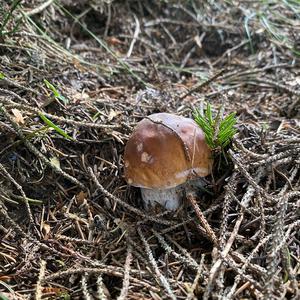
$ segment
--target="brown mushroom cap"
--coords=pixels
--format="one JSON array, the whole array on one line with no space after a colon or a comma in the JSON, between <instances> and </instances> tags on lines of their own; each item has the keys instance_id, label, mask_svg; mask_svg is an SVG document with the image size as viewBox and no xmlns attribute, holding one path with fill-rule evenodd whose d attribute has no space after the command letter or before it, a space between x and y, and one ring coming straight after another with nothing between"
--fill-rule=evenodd
<instances>
[{"instance_id":1,"label":"brown mushroom cap","mask_svg":"<svg viewBox=\"0 0 300 300\"><path fill-rule=\"evenodd\" d=\"M165 189L174 187L183 183L192 178L207 176L211 171L212 162L210 149L205 142L205 137L203 132L195 122L191 119L167 113L159 113L151 115L139 122L131 137L126 144L124 157L125 173L125 179L131 185L138 187L156 189Z\"/></svg>"}]
</instances>

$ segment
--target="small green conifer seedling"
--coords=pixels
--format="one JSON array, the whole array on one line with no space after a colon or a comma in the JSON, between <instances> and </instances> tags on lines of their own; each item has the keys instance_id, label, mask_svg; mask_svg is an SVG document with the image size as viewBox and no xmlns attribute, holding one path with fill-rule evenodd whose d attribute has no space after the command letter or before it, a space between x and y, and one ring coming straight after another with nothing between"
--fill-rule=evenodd
<instances>
[{"instance_id":1,"label":"small green conifer seedling","mask_svg":"<svg viewBox=\"0 0 300 300\"><path fill-rule=\"evenodd\" d=\"M194 110L193 115L195 121L200 127L203 131L205 135L206 141L208 145L211 149L216 151L221 150L222 152L231 141L233 137L237 131L234 127L236 123L236 116L235 111L231 113L224 118L220 112L220 108L217 115L215 118L213 117L211 107L208 102L205 112L203 114L197 109Z\"/></svg>"}]
</instances>

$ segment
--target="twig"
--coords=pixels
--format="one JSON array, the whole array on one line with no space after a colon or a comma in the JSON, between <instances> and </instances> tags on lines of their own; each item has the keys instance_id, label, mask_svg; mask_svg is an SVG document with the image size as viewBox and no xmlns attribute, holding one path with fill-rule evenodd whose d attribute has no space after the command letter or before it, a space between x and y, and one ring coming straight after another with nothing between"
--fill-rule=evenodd
<instances>
[{"instance_id":1,"label":"twig","mask_svg":"<svg viewBox=\"0 0 300 300\"><path fill-rule=\"evenodd\" d=\"M132 259L132 248L131 244L128 244L127 249L127 254L124 269L124 275L122 287L119 297L118 296L117 300L126 300L127 298L128 291L130 282L130 267Z\"/></svg>"},{"instance_id":2,"label":"twig","mask_svg":"<svg viewBox=\"0 0 300 300\"><path fill-rule=\"evenodd\" d=\"M190 202L195 211L197 217L200 222L205 229L208 236L215 246L218 242L216 235L207 221L205 217L197 204L195 196L191 193L188 193L187 196L188 201Z\"/></svg>"},{"instance_id":3,"label":"twig","mask_svg":"<svg viewBox=\"0 0 300 300\"><path fill-rule=\"evenodd\" d=\"M160 271L154 258L150 247L143 234L140 227L139 228L138 226L137 231L144 245L149 261L149 262L153 268L156 275L162 286L166 291L168 295L171 299L176 300L176 297L174 293L171 288L170 284Z\"/></svg>"},{"instance_id":4,"label":"twig","mask_svg":"<svg viewBox=\"0 0 300 300\"><path fill-rule=\"evenodd\" d=\"M49 167L58 174L64 177L73 183L77 185L83 189L85 189L85 186L74 177L70 175L65 172L59 167L54 164L51 163L46 156L41 153L32 143L28 141L22 132L18 125L9 114L3 105L0 105L0 111L2 111L5 116L9 121L11 123L17 134L23 142L28 149L39 158Z\"/></svg>"},{"instance_id":5,"label":"twig","mask_svg":"<svg viewBox=\"0 0 300 300\"><path fill-rule=\"evenodd\" d=\"M43 3L39 6L29 11L24 13L27 17L32 16L36 14L39 14L40 13L50 5L51 5L51 3L55 0L49 0L44 3Z\"/></svg>"},{"instance_id":6,"label":"twig","mask_svg":"<svg viewBox=\"0 0 300 300\"><path fill-rule=\"evenodd\" d=\"M156 230L152 229L152 231L157 238L160 243L164 249L167 253L172 255L178 260L182 262L186 265L195 270L197 270L199 266L196 261L189 256L186 256L188 257L179 254L175 251L167 244L162 235L157 232Z\"/></svg>"},{"instance_id":7,"label":"twig","mask_svg":"<svg viewBox=\"0 0 300 300\"><path fill-rule=\"evenodd\" d=\"M113 276L120 278L124 278L124 270L121 268L113 266L107 266L103 265L102 267L92 268L86 268L88 267L81 268L77 268L69 269L65 271L60 271L50 275L46 276L43 281L44 282L52 281L58 278L68 277L74 274L82 274L86 273L92 275L105 274ZM142 280L140 280L136 278L131 276L131 281L135 283L139 284L155 292L159 292L159 289ZM135 273L135 274L140 276L140 273L136 272Z\"/></svg>"},{"instance_id":8,"label":"twig","mask_svg":"<svg viewBox=\"0 0 300 300\"><path fill-rule=\"evenodd\" d=\"M259 192L263 195L268 199L273 200L273 197L269 194L260 186L258 184L252 177L248 171L246 169L242 163L238 158L238 156L234 154L234 153L231 149L227 152L229 153L231 158L238 168L242 174L247 180L254 188L257 192Z\"/></svg>"},{"instance_id":9,"label":"twig","mask_svg":"<svg viewBox=\"0 0 300 300\"><path fill-rule=\"evenodd\" d=\"M13 97L14 98L15 98L21 102L21 103L18 103L18 105L22 105L22 101L24 103L30 107L32 106L29 106L29 103L26 99L11 91L6 89L0 88L0 93L3 94L9 95ZM1 101L9 101L9 99L1 99Z\"/></svg>"},{"instance_id":10,"label":"twig","mask_svg":"<svg viewBox=\"0 0 300 300\"><path fill-rule=\"evenodd\" d=\"M9 85L19 88L23 90L25 90L32 93L36 95L40 95L40 94L37 90L26 87L6 77L2 78L1 80L5 82ZM26 102L28 103L27 100ZM19 98L18 96L17 98Z\"/></svg>"},{"instance_id":11,"label":"twig","mask_svg":"<svg viewBox=\"0 0 300 300\"><path fill-rule=\"evenodd\" d=\"M269 239L269 237L267 237L265 238L259 242L259 244L255 247L247 258L246 262L244 262L243 267L242 265L241 271L244 272L249 264L250 262L257 253L259 249L260 248L264 245L266 244ZM224 296L224 300L231 299L232 299L233 294L236 298L241 291L243 291L239 288L237 291L236 288L237 286L241 280L241 278L240 276L236 276L235 281L232 287L226 296ZM242 287L246 288L249 286L245 286L248 282L246 282L244 286Z\"/></svg>"},{"instance_id":12,"label":"twig","mask_svg":"<svg viewBox=\"0 0 300 300\"><path fill-rule=\"evenodd\" d=\"M260 83L264 83L277 88L281 90L285 91L291 94L298 96L300 96L300 91L296 89L292 89L292 88L286 85L267 79L256 78L258 79L251 78L253 79L250 79L254 81L254 83L249 82L251 83L250 84Z\"/></svg>"},{"instance_id":13,"label":"twig","mask_svg":"<svg viewBox=\"0 0 300 300\"><path fill-rule=\"evenodd\" d=\"M299 147L295 147L295 149L292 149L281 152L277 154L264 159L257 162L252 163L251 165L254 167L261 166L259 165L265 164L263 165L268 165L273 162L277 162L285 158L289 158L298 155L300 150Z\"/></svg>"},{"instance_id":14,"label":"twig","mask_svg":"<svg viewBox=\"0 0 300 300\"><path fill-rule=\"evenodd\" d=\"M213 81L223 74L225 71L225 69L222 69L214 75L212 77L196 86L180 97L179 96L179 101L183 100L185 98L195 92L199 92L202 88L208 85Z\"/></svg>"},{"instance_id":15,"label":"twig","mask_svg":"<svg viewBox=\"0 0 300 300\"><path fill-rule=\"evenodd\" d=\"M79 127L83 127L101 129L117 129L121 127L126 124L115 124L117 125L104 124L88 122L80 121L73 120L51 114L48 113L34 107L27 105L17 103L12 101L8 99L3 99L3 102L11 104L14 107L22 108L24 111L29 112L33 112L37 114L37 115L42 114L46 116L48 118L59 122L62 123L68 124ZM20 99L24 100L24 97Z\"/></svg>"},{"instance_id":16,"label":"twig","mask_svg":"<svg viewBox=\"0 0 300 300\"><path fill-rule=\"evenodd\" d=\"M11 181L18 190L20 193L25 204L28 216L29 216L29 221L30 219L31 224L35 226L34 223L33 215L32 214L28 199L25 194L22 187L18 184L5 168L0 162L0 170L5 176L7 178ZM0 108L1 110L1 105ZM35 229L37 230L36 227Z\"/></svg>"},{"instance_id":17,"label":"twig","mask_svg":"<svg viewBox=\"0 0 300 300\"><path fill-rule=\"evenodd\" d=\"M235 192L237 187L237 182L236 177L237 179L237 173L235 172L230 179L230 180L225 188L226 192L224 199L222 214L221 220L222 220L220 227L220 232L219 236L220 244L220 249L224 249L225 245L225 241L228 223L228 217L229 211L231 207L230 205L232 201L231 193L227 192L230 191Z\"/></svg>"},{"instance_id":18,"label":"twig","mask_svg":"<svg viewBox=\"0 0 300 300\"><path fill-rule=\"evenodd\" d=\"M194 293L194 292L197 286L199 280L202 274L203 267L205 256L205 254L203 254L202 253L200 262L197 268L197 273L194 279L193 283L187 296L185 300L193 300L195 296Z\"/></svg>"},{"instance_id":19,"label":"twig","mask_svg":"<svg viewBox=\"0 0 300 300\"><path fill-rule=\"evenodd\" d=\"M40 270L38 280L36 285L35 294L35 300L41 300L42 298L42 282L45 276L46 262L45 260L41 260L40 265Z\"/></svg>"},{"instance_id":20,"label":"twig","mask_svg":"<svg viewBox=\"0 0 300 300\"><path fill-rule=\"evenodd\" d=\"M87 281L88 274L84 274L82 275L81 284L83 295L85 300L92 300L92 298L88 290Z\"/></svg>"},{"instance_id":21,"label":"twig","mask_svg":"<svg viewBox=\"0 0 300 300\"><path fill-rule=\"evenodd\" d=\"M236 237L241 224L244 217L244 213L245 209L252 198L255 192L254 188L251 186L249 186L247 191L244 196L242 201L241 202L241 206L239 214L239 218L237 220L230 236L224 248L220 253L220 258L215 262L211 268L208 282L206 288L205 295L204 293L203 299L208 299L210 293L215 282L215 279L218 274L218 272L221 267L224 260L228 254ZM234 199L234 195L233 195L231 190L228 190L228 194L229 192Z\"/></svg>"},{"instance_id":22,"label":"twig","mask_svg":"<svg viewBox=\"0 0 300 300\"><path fill-rule=\"evenodd\" d=\"M136 26L132 41L131 42L130 46L127 53L126 58L129 58L131 56L133 49L135 43L137 39L140 32L140 24L138 19L135 14L133 15L135 20Z\"/></svg>"},{"instance_id":23,"label":"twig","mask_svg":"<svg viewBox=\"0 0 300 300\"><path fill-rule=\"evenodd\" d=\"M97 278L97 292L99 299L100 300L105 300L107 299L106 295L104 291L104 286L102 278L102 274L99 274Z\"/></svg>"},{"instance_id":24,"label":"twig","mask_svg":"<svg viewBox=\"0 0 300 300\"><path fill-rule=\"evenodd\" d=\"M4 205L0 200L0 214L9 225L22 237L27 237L26 233L22 230L20 226L9 216L5 207Z\"/></svg>"},{"instance_id":25,"label":"twig","mask_svg":"<svg viewBox=\"0 0 300 300\"><path fill-rule=\"evenodd\" d=\"M156 218L157 217L147 215L140 210L134 207L123 201L117 197L108 192L100 183L94 173L92 169L89 166L88 170L91 177L93 181L96 185L100 192L112 200L116 202L128 210L142 217L147 220L152 221L156 223L167 225L172 225L175 223L170 221L169 221Z\"/></svg>"}]
</instances>

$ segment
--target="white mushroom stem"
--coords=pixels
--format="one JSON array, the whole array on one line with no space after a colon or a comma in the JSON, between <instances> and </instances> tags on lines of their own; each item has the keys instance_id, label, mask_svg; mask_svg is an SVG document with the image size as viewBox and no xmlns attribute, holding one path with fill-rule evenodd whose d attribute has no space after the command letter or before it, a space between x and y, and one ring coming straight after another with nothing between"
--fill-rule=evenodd
<instances>
[{"instance_id":1,"label":"white mushroom stem","mask_svg":"<svg viewBox=\"0 0 300 300\"><path fill-rule=\"evenodd\" d=\"M176 210L181 204L182 203L183 191L182 185L176 187L168 189L153 189L141 188L142 199L143 199L146 208L150 208L148 207L154 206L158 203L164 207L168 210Z\"/></svg>"},{"instance_id":2,"label":"white mushroom stem","mask_svg":"<svg viewBox=\"0 0 300 300\"><path fill-rule=\"evenodd\" d=\"M142 199L143 199L146 208L157 205L157 203L164 207L168 210L176 210L182 203L184 192L186 193L190 192L194 192L205 185L203 179L197 178L198 179L191 180L181 185L177 186L173 188L165 189L155 189L141 188Z\"/></svg>"}]
</instances>

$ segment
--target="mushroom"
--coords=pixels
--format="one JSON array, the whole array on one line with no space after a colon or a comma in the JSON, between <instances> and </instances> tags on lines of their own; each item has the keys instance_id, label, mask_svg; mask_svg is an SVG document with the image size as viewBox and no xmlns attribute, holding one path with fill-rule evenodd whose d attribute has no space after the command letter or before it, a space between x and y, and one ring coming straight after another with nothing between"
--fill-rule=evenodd
<instances>
[{"instance_id":1,"label":"mushroom","mask_svg":"<svg viewBox=\"0 0 300 300\"><path fill-rule=\"evenodd\" d=\"M141 194L146 208L153 205L157 202L169 210L175 210L180 206L184 191L192 187L194 179L206 176L210 174L212 166L211 151L206 143L204 134L200 127L191 119L167 113L156 113L149 116L140 121L126 144L124 156L124 163L125 179L129 185L141 188Z\"/></svg>"}]
</instances>

